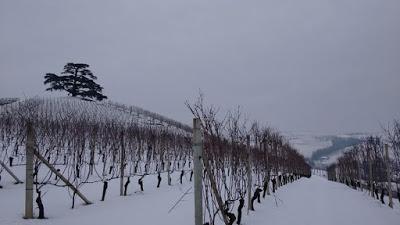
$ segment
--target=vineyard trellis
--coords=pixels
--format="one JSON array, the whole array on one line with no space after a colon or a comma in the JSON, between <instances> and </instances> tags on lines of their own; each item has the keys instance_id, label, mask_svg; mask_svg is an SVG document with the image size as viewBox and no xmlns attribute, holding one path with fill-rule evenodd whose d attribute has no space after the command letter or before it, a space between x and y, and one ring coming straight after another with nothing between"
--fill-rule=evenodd
<instances>
[{"instance_id":1,"label":"vineyard trellis","mask_svg":"<svg viewBox=\"0 0 400 225\"><path fill-rule=\"evenodd\" d=\"M240 223L245 196L248 195L247 204L249 210L254 210L254 201L260 202L260 193L264 191L263 198L268 193L270 179L276 179L279 186L292 182L302 176L311 177L311 169L302 156L276 131L268 127L262 127L256 121L248 129L239 108L220 119L218 117L218 109L213 106L206 106L201 95L193 105L186 101L186 105L192 113L194 117L200 119L203 136L203 163L205 168L203 178L203 191L205 214L204 218L209 221L204 224L215 224L216 215L220 215L220 219L226 224ZM233 211L234 206L239 207L236 216Z\"/></svg>"},{"instance_id":2,"label":"vineyard trellis","mask_svg":"<svg viewBox=\"0 0 400 225\"><path fill-rule=\"evenodd\" d=\"M393 209L393 197L395 197L400 201L400 125L399 121L395 120L392 126L385 130L385 137L377 136L369 136L361 143L353 147L338 158L337 162L330 165L327 169L328 179L333 181L337 181L345 184L351 187L362 191L367 190L372 197L378 199L385 205L384 197L387 195L389 199L388 205Z\"/></svg>"},{"instance_id":3,"label":"vineyard trellis","mask_svg":"<svg viewBox=\"0 0 400 225\"><path fill-rule=\"evenodd\" d=\"M99 183L99 187L102 191L99 200L106 201L108 182L119 178L120 195L125 197L133 176L139 177L138 184L144 191L146 177L156 177L158 188L162 182L160 173L167 173L167 184L171 186L171 174L179 171L181 184L183 176L190 175L190 180L201 184L201 191L195 199L202 199L195 205L202 205L201 210L196 213L196 220L214 225L217 218L230 225L236 220L240 223L244 203L248 202L249 210L254 210L253 202L260 201L260 192L263 197L270 194L270 186L272 182L272 193L279 186L292 182L302 176L311 176L311 171L303 156L293 149L279 132L255 122L248 128L239 109L230 113L221 120L217 119L217 110L213 107L206 107L201 97L195 104L186 104L200 124L202 137L202 150L201 161L195 162L191 127L136 107L130 107L110 102L102 103L84 101L73 98L46 99L34 98L13 102L0 106L0 139L1 147L0 158L4 163L8 158L10 171L15 166L26 166L27 171L30 167L26 144L31 145L33 153L32 170L27 177L32 179L32 193L27 192L27 200L36 190L36 202L39 208L39 217L44 218L43 196L41 192L49 186L66 187L71 197L71 208L75 207L76 195L88 203L92 203L80 191L86 183ZM30 127L35 131L31 142L27 140ZM197 172L193 170L193 164L205 167ZM26 213L26 218L32 218L33 214ZM244 201L246 194L250 199ZM233 209L237 206L237 214Z\"/></svg>"}]
</instances>

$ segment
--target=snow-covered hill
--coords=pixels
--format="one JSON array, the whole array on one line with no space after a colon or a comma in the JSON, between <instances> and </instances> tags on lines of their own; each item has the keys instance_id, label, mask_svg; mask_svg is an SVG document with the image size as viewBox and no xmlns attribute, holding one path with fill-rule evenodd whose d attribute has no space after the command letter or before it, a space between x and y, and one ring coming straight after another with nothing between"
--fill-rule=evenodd
<instances>
[{"instance_id":1,"label":"snow-covered hill","mask_svg":"<svg viewBox=\"0 0 400 225\"><path fill-rule=\"evenodd\" d=\"M334 162L345 151L355 144L363 140L369 134L360 133L346 134L324 135L307 132L301 132L297 133L293 132L286 132L285 134L291 144L312 163L319 166L324 166Z\"/></svg>"},{"instance_id":2,"label":"snow-covered hill","mask_svg":"<svg viewBox=\"0 0 400 225\"><path fill-rule=\"evenodd\" d=\"M288 139L291 144L302 154L307 158L311 157L312 153L319 149L331 146L332 144L331 140L328 139L323 136L317 134L305 132L287 132L283 134L288 138Z\"/></svg>"},{"instance_id":3,"label":"snow-covered hill","mask_svg":"<svg viewBox=\"0 0 400 225\"><path fill-rule=\"evenodd\" d=\"M117 121L123 123L134 122L139 125L148 126L164 126L173 128L185 132L191 132L191 127L175 120L168 118L157 113L151 112L140 107L136 106L128 106L110 101L104 101L100 102L83 100L75 97L36 97L25 99L11 98L0 98L0 112L7 110L11 112L14 111L18 111L22 113L31 113L33 107L39 114L45 114L42 116L54 115L52 116L72 117L81 117L81 119L94 120L100 120L104 119L110 121Z\"/></svg>"}]
</instances>

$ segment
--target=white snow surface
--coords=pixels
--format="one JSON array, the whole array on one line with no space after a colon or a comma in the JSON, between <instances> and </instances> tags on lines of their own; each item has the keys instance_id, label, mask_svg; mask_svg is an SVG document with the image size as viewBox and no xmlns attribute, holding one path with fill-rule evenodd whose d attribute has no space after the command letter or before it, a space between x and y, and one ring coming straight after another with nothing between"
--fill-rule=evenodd
<instances>
[{"instance_id":1,"label":"white snow surface","mask_svg":"<svg viewBox=\"0 0 400 225\"><path fill-rule=\"evenodd\" d=\"M26 220L22 218L24 209L24 184L14 185L11 177L3 173L3 179L1 183L4 187L0 192L0 225L109 225L116 224L120 225L143 224L184 225L193 224L193 191L189 192L171 213L167 212L191 185L187 177L182 185L178 183L179 172L175 172L172 179L173 185L167 187L165 173L161 188L156 188L156 176L148 176L144 178L144 192L140 192L137 183L137 178L131 181L128 196L119 197L118 184L119 180L110 181L106 201L100 203L101 183L83 185L83 193L95 204L83 206L77 197L77 204L75 209L70 209L71 201L65 188L50 186L45 188L44 202L47 220ZM379 201L371 198L368 193L354 190L342 184L331 182L322 177L314 176L309 179L303 178L279 189L276 193L262 200L261 204L256 203L255 207L256 211L247 216L246 211L247 205L245 205L242 225L262 225L266 224L285 225L398 225L400 220L400 209L397 199L394 200L395 208L391 209L386 205L382 205ZM12 169L22 178L23 168Z\"/></svg>"}]
</instances>

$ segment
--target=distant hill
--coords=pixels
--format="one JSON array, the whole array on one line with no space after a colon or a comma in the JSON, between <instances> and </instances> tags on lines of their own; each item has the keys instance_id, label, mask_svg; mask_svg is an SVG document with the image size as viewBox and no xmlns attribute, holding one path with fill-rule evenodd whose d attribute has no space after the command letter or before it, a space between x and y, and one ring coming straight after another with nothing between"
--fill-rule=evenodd
<instances>
[{"instance_id":1,"label":"distant hill","mask_svg":"<svg viewBox=\"0 0 400 225\"><path fill-rule=\"evenodd\" d=\"M346 148L352 146L359 144L362 140L358 138L347 137L349 138L344 137L340 137L332 136L331 140L332 144L331 146L325 148L319 149L316 151L312 153L311 159L312 161L321 160L322 157L326 157L338 151Z\"/></svg>"},{"instance_id":2,"label":"distant hill","mask_svg":"<svg viewBox=\"0 0 400 225\"><path fill-rule=\"evenodd\" d=\"M369 134L361 133L355 133L339 135L321 135L310 133L306 133L286 133L290 143L302 154L306 157L311 165L315 167L325 167L329 164L335 161L345 151L351 147L360 143Z\"/></svg>"}]
</instances>

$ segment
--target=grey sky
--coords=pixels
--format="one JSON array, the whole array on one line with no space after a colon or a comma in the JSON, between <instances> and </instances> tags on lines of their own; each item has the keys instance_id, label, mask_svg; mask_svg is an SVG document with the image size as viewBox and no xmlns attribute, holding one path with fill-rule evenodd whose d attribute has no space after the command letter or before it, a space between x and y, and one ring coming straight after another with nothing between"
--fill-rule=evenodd
<instances>
[{"instance_id":1,"label":"grey sky","mask_svg":"<svg viewBox=\"0 0 400 225\"><path fill-rule=\"evenodd\" d=\"M90 64L110 99L118 102L137 105L189 124L191 116L182 103L187 99L194 99L200 89L205 93L208 101L227 109L240 104L251 118L267 122L271 125L285 131L308 131L330 133L380 130L379 123L386 123L400 116L400 1L396 0L213 0L146 0L102 1L96 0L36 1L0 0L0 97L44 95L43 75L47 72L59 73L66 62L82 62Z\"/></svg>"}]
</instances>

